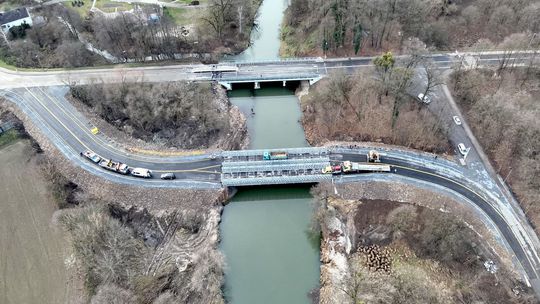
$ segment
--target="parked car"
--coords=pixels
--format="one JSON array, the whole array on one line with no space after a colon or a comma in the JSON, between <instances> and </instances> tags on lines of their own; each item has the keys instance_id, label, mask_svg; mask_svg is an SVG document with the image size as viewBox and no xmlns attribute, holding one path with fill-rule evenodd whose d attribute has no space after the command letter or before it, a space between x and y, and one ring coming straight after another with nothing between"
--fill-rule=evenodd
<instances>
[{"instance_id":1,"label":"parked car","mask_svg":"<svg viewBox=\"0 0 540 304\"><path fill-rule=\"evenodd\" d=\"M463 143L459 143L458 145L458 149L460 153L464 156L467 154L468 150Z\"/></svg>"},{"instance_id":2,"label":"parked car","mask_svg":"<svg viewBox=\"0 0 540 304\"><path fill-rule=\"evenodd\" d=\"M101 161L101 157L95 153L87 150L88 151L82 152L81 151L80 155L85 157L95 163L99 163Z\"/></svg>"},{"instance_id":3,"label":"parked car","mask_svg":"<svg viewBox=\"0 0 540 304\"><path fill-rule=\"evenodd\" d=\"M461 121L459 117L457 116L453 116L453 119L456 125L461 125Z\"/></svg>"},{"instance_id":4,"label":"parked car","mask_svg":"<svg viewBox=\"0 0 540 304\"><path fill-rule=\"evenodd\" d=\"M165 174L161 174L160 178L164 180L174 180L176 177L174 173L163 173Z\"/></svg>"},{"instance_id":5,"label":"parked car","mask_svg":"<svg viewBox=\"0 0 540 304\"><path fill-rule=\"evenodd\" d=\"M422 102L426 104L432 103L431 102L431 98L430 100L429 96L423 94L423 93L419 93L421 94L418 94L418 99Z\"/></svg>"},{"instance_id":6,"label":"parked car","mask_svg":"<svg viewBox=\"0 0 540 304\"><path fill-rule=\"evenodd\" d=\"M134 176L139 177L148 178L152 177L152 173L150 170L142 168L133 168L131 171L131 175Z\"/></svg>"}]
</instances>

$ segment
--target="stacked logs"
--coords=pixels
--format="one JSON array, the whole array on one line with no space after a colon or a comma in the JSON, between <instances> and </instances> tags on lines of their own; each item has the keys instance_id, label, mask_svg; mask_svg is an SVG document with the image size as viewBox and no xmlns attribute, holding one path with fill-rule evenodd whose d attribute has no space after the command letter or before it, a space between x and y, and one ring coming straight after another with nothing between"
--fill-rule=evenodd
<instances>
[{"instance_id":1,"label":"stacked logs","mask_svg":"<svg viewBox=\"0 0 540 304\"><path fill-rule=\"evenodd\" d=\"M375 272L379 271L388 273L391 271L392 261L389 249L381 249L381 247L377 245L371 245L369 246L363 246L359 247L358 252L363 253L366 259L365 262L365 266L371 271Z\"/></svg>"}]
</instances>

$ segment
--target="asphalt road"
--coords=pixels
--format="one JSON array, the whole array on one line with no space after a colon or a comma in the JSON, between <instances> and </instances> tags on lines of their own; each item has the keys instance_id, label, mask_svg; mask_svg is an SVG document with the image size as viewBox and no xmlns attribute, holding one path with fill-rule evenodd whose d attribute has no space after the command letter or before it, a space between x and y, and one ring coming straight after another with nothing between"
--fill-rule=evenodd
<instances>
[{"instance_id":1,"label":"asphalt road","mask_svg":"<svg viewBox=\"0 0 540 304\"><path fill-rule=\"evenodd\" d=\"M30 111L39 116L40 120L35 122L43 130L47 130L47 136L54 135L56 139L60 139L56 144L68 147L77 153L90 150L105 158L124 163L131 167L140 167L149 169L154 173L153 178L158 180L160 173L174 172L178 179L184 179L208 181L219 183L221 163L219 159L212 159L203 157L186 161L184 157L162 157L139 155L120 148L101 134L93 135L91 130L94 126L63 97L66 92L65 87L54 87L48 88L34 87L13 89L6 92L6 97L18 100L26 106ZM118 175L118 178L138 179L134 177ZM82 161L92 162L80 156Z\"/></svg>"},{"instance_id":2,"label":"asphalt road","mask_svg":"<svg viewBox=\"0 0 540 304\"><path fill-rule=\"evenodd\" d=\"M94 174L118 181L126 180L135 185L176 186L181 187L185 186L171 181L145 180L129 176L124 176L103 170L80 156L79 151L91 150L104 157L123 162L132 167L143 167L151 170L158 174L164 172L175 172L179 180L202 182L198 187L219 187L220 159L211 159L209 155L196 157L165 157L141 155L124 150L101 134L95 135L91 133L92 125L64 97L66 82L91 83L97 79L108 82L132 81L137 80L158 82L180 80L205 81L211 80L212 75L208 73L192 73L193 65L180 65L176 66L80 70L72 71L23 72L0 69L0 92L13 101L23 110L37 127L72 161ZM515 222L499 212L503 207L494 205L469 187L450 176L444 176L427 167L395 159L382 159L398 169L394 173L439 185L461 194L477 205L493 220L521 263L533 287L539 291L536 247L530 243L525 244L522 236L512 227L523 223ZM341 69L353 74L357 68L371 66L373 58L345 58L324 60L318 59L246 63L237 63L238 72L224 73L221 77L233 79L239 77L268 78L313 73L324 75L334 70ZM460 126L453 125L451 118L456 111L448 107L445 93L439 88L432 95L433 102L427 107L451 125L450 139L455 143L462 142L468 147L472 146L470 140ZM461 59L451 54L441 54L431 56L440 69L448 69ZM468 59L481 64L498 64L500 54L468 54ZM425 80L419 73L410 92L413 96L422 90ZM467 163L479 162L479 158L473 148L467 157ZM366 160L361 156L351 154L342 156L352 160ZM516 58L517 63L524 62L525 58Z\"/></svg>"},{"instance_id":3,"label":"asphalt road","mask_svg":"<svg viewBox=\"0 0 540 304\"><path fill-rule=\"evenodd\" d=\"M539 271L538 264L538 260L533 261L533 257L525 252L534 248L524 248L522 244L510 228L512 224L507 221L496 206L496 202L490 201L466 184L461 180L448 176L443 175L428 166L414 165L406 161L386 156L381 156L381 163L391 164L392 174L402 175L416 180L420 180L447 188L460 194L468 199L481 209L494 223L513 251L517 260L521 263L530 281L538 287ZM360 162L367 162L367 156L363 154L349 153L340 153L342 154L332 155L330 159L343 160L348 160Z\"/></svg>"},{"instance_id":4,"label":"asphalt road","mask_svg":"<svg viewBox=\"0 0 540 304\"><path fill-rule=\"evenodd\" d=\"M70 83L90 83L98 81L111 82L134 81L162 82L183 80L194 81L208 81L213 80L212 73L193 73L192 70L203 65L190 65L150 66L128 68L117 65L110 68L100 69L53 70L36 72L22 71L14 71L0 68L0 89L7 88L17 88L29 86L45 86L64 85ZM236 63L225 62L217 66L234 66L238 67L238 72L226 72L221 75L223 81L241 79L265 80L288 78L293 78L299 75L314 74L323 76L335 70L343 70L351 74L358 68L372 66L373 57L353 57L349 58L327 59L315 58L288 60L282 60ZM502 53L495 54L489 53L467 53L465 57L459 57L454 54L434 54L430 57L440 69L449 69L464 58L468 58L467 62L475 62L480 65L487 64L491 65L498 64ZM513 56L515 64L526 62L528 53L517 53Z\"/></svg>"}]
</instances>

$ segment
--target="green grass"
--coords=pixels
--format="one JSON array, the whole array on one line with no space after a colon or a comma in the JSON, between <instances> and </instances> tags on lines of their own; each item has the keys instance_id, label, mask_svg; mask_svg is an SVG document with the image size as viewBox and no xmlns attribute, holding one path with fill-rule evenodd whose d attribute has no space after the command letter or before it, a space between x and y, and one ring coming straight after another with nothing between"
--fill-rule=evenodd
<instances>
[{"instance_id":1,"label":"green grass","mask_svg":"<svg viewBox=\"0 0 540 304\"><path fill-rule=\"evenodd\" d=\"M75 6L72 6L71 1L67 1L63 2L64 6L71 9L75 10L82 18L85 18L87 16L92 5L92 0L83 0L84 4L84 5L79 7Z\"/></svg>"},{"instance_id":2,"label":"green grass","mask_svg":"<svg viewBox=\"0 0 540 304\"><path fill-rule=\"evenodd\" d=\"M192 13L191 15L187 10L187 9L180 8L164 7L163 10L163 14L167 16L171 19L174 20L175 24L180 25L188 24L194 22L191 18Z\"/></svg>"},{"instance_id":3,"label":"green grass","mask_svg":"<svg viewBox=\"0 0 540 304\"><path fill-rule=\"evenodd\" d=\"M127 11L132 9L133 7L131 4L122 2L114 2L106 0L97 0L96 3L95 7L103 11L104 12L109 13L116 12L116 8L119 11Z\"/></svg>"},{"instance_id":4,"label":"green grass","mask_svg":"<svg viewBox=\"0 0 540 304\"><path fill-rule=\"evenodd\" d=\"M12 129L5 132L0 135L0 148L1 148L10 144L14 142L19 139L19 135L17 131L14 129Z\"/></svg>"}]
</instances>

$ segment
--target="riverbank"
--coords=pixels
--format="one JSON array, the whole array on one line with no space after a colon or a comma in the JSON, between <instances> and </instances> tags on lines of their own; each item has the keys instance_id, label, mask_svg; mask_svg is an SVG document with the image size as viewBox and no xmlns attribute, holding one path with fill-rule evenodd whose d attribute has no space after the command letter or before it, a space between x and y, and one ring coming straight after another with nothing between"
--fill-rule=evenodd
<instances>
[{"instance_id":1,"label":"riverbank","mask_svg":"<svg viewBox=\"0 0 540 304\"><path fill-rule=\"evenodd\" d=\"M514 271L509 254L493 239L493 235L468 209L449 198L427 190L397 183L375 182L360 182L345 185L322 183L313 191L320 204L317 218L320 222L322 231L321 254L321 280L320 303L355 303L360 300L369 303L451 303L465 299L495 303L536 303L532 290L526 287Z\"/></svg>"},{"instance_id":2,"label":"riverbank","mask_svg":"<svg viewBox=\"0 0 540 304\"><path fill-rule=\"evenodd\" d=\"M396 92L387 94L382 90L373 70L366 70L351 77L338 73L332 74L317 83L308 90L304 87L297 90L297 95L300 96L302 113L301 121L307 141L313 146L319 146L331 141L365 142L369 141L402 146L435 153L444 153L452 150L446 133L447 123L440 120L425 107L408 95L403 97Z\"/></svg>"}]
</instances>

